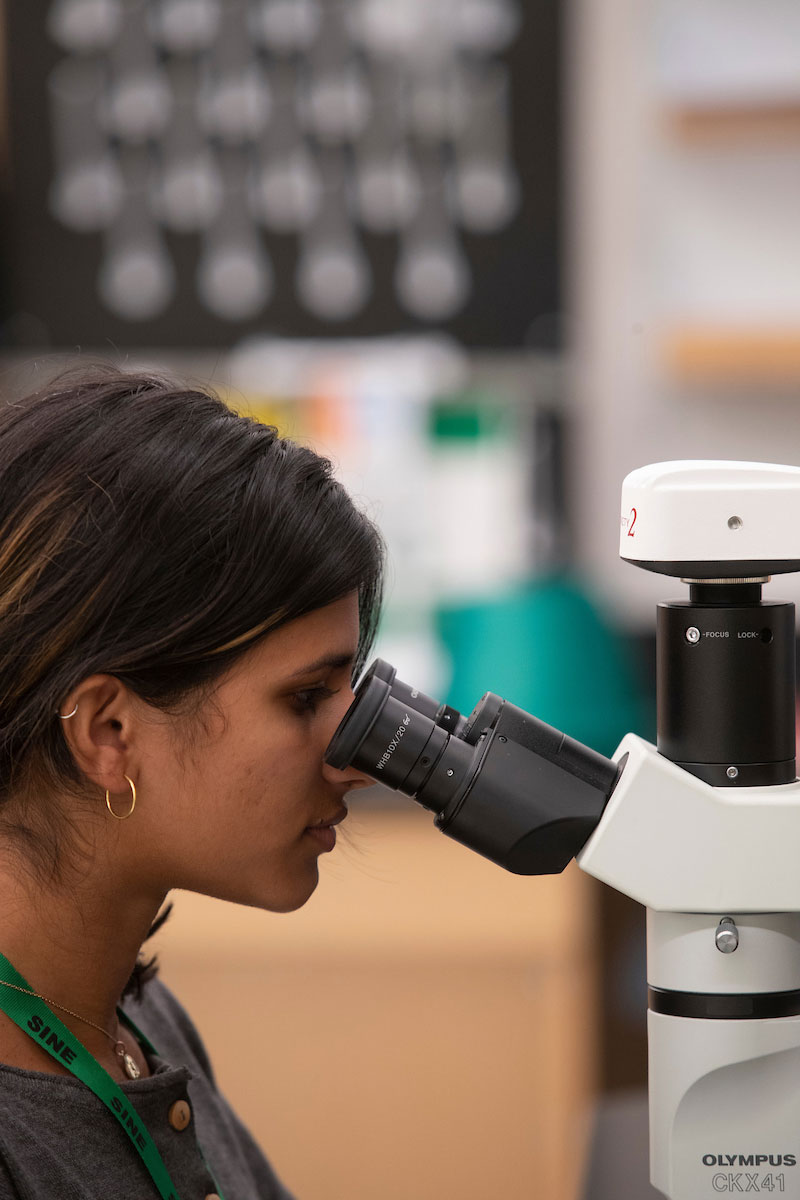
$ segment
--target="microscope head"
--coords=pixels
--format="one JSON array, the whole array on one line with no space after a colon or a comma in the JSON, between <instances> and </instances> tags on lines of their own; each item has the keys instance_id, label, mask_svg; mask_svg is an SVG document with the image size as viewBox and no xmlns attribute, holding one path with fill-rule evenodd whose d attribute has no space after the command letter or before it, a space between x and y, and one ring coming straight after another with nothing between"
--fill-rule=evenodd
<instances>
[{"instance_id":1,"label":"microscope head","mask_svg":"<svg viewBox=\"0 0 800 1200\"><path fill-rule=\"evenodd\" d=\"M800 570L800 467L748 462L708 460L687 460L651 464L631 472L622 483L620 554L625 561L655 572L692 580L759 580L775 574Z\"/></svg>"}]
</instances>

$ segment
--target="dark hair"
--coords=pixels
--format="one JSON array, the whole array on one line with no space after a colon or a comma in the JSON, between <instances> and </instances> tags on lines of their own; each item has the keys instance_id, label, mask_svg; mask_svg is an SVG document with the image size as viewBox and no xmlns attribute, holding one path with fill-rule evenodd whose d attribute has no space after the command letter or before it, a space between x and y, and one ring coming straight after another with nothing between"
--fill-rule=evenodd
<instances>
[{"instance_id":1,"label":"dark hair","mask_svg":"<svg viewBox=\"0 0 800 1200\"><path fill-rule=\"evenodd\" d=\"M380 534L333 477L330 461L279 435L276 429L238 415L212 393L147 373L127 373L110 366L68 371L34 394L0 408L0 831L22 843L36 869L59 875L66 832L31 799L37 792L68 788L80 795L86 784L71 755L56 714L70 689L92 672L112 673L149 704L170 710L212 683L260 638L288 622L357 590L361 623L357 671L364 662L378 619L383 555ZM10 796L29 797L11 822L2 807Z\"/></svg>"}]
</instances>

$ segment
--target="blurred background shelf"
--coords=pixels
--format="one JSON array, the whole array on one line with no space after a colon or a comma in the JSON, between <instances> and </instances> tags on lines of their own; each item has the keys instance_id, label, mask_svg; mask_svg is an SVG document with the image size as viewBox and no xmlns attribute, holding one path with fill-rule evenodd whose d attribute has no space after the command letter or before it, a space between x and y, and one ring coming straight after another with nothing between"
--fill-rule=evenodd
<instances>
[{"instance_id":1,"label":"blurred background shelf","mask_svg":"<svg viewBox=\"0 0 800 1200\"><path fill-rule=\"evenodd\" d=\"M800 97L794 100L781 102L696 104L674 105L666 109L663 115L664 124L671 135L688 146L700 148L716 144L781 143L787 142L793 144L800 140Z\"/></svg>"},{"instance_id":2,"label":"blurred background shelf","mask_svg":"<svg viewBox=\"0 0 800 1200\"><path fill-rule=\"evenodd\" d=\"M662 359L665 369L673 380L690 385L708 384L720 386L747 387L758 386L796 389L800 383L800 327L790 330L768 329L764 330L702 327L675 330L665 336L662 345Z\"/></svg>"}]
</instances>

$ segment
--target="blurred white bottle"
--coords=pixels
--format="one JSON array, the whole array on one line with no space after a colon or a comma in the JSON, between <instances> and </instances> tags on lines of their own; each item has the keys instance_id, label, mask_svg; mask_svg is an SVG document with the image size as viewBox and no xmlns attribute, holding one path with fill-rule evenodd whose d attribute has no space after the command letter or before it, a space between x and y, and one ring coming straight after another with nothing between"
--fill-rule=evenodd
<instances>
[{"instance_id":1,"label":"blurred white bottle","mask_svg":"<svg viewBox=\"0 0 800 1200\"><path fill-rule=\"evenodd\" d=\"M55 217L70 229L83 233L105 229L115 218L123 201L124 183L116 155L109 147L105 135L98 126L98 112L104 88L104 71L99 62L66 58L55 67L48 78L54 173L49 193L49 206Z\"/></svg>"},{"instance_id":2,"label":"blurred white bottle","mask_svg":"<svg viewBox=\"0 0 800 1200\"><path fill-rule=\"evenodd\" d=\"M430 147L440 147L455 140L463 130L469 117L470 102L469 87L470 80L462 62L451 46L446 48L447 52L435 57L430 52L409 65L406 78L409 131L419 142Z\"/></svg>"},{"instance_id":3,"label":"blurred white bottle","mask_svg":"<svg viewBox=\"0 0 800 1200\"><path fill-rule=\"evenodd\" d=\"M219 34L203 63L198 98L198 111L201 124L208 135L227 145L239 145L255 142L263 133L269 121L271 108L271 92L266 75L252 44L247 17L247 5L238 0L229 0L225 7Z\"/></svg>"},{"instance_id":4,"label":"blurred white bottle","mask_svg":"<svg viewBox=\"0 0 800 1200\"><path fill-rule=\"evenodd\" d=\"M373 65L372 75L373 111L371 119L354 146L353 165L353 186L356 206L361 224L373 233L391 233L406 226L418 209L420 198L420 179L408 146L406 101L401 72L395 64Z\"/></svg>"},{"instance_id":5,"label":"blurred white bottle","mask_svg":"<svg viewBox=\"0 0 800 1200\"><path fill-rule=\"evenodd\" d=\"M192 61L174 60L170 72L174 102L172 118L157 147L157 169L154 173L151 200L153 211L163 225L177 233L196 232L209 226L220 210L225 189L214 150L198 123L196 108L196 72Z\"/></svg>"},{"instance_id":6,"label":"blurred white bottle","mask_svg":"<svg viewBox=\"0 0 800 1200\"><path fill-rule=\"evenodd\" d=\"M318 37L322 23L322 8L318 0L255 0L250 9L249 18L251 35L256 42L261 44L272 54L278 56L304 54Z\"/></svg>"},{"instance_id":7,"label":"blurred white bottle","mask_svg":"<svg viewBox=\"0 0 800 1200\"><path fill-rule=\"evenodd\" d=\"M436 15L437 5L430 4L429 0L394 0L390 4L385 0L353 0L346 10L350 37L371 57L387 63L411 61L428 52L435 37L437 26Z\"/></svg>"},{"instance_id":8,"label":"blurred white bottle","mask_svg":"<svg viewBox=\"0 0 800 1200\"><path fill-rule=\"evenodd\" d=\"M47 13L46 28L49 36L64 49L75 54L95 54L103 52L118 36L122 22L122 5L120 0L54 0Z\"/></svg>"},{"instance_id":9,"label":"blurred white bottle","mask_svg":"<svg viewBox=\"0 0 800 1200\"><path fill-rule=\"evenodd\" d=\"M157 0L148 7L148 30L154 42L171 55L197 55L212 46L218 34L222 15L220 0Z\"/></svg>"},{"instance_id":10,"label":"blurred white bottle","mask_svg":"<svg viewBox=\"0 0 800 1200\"><path fill-rule=\"evenodd\" d=\"M523 582L530 575L532 531L528 432L518 406L503 396L467 391L434 404L430 417L431 449L430 501L433 512L457 512L460 518L454 522L436 522L430 532L435 551L435 594L446 602L470 602L489 597Z\"/></svg>"},{"instance_id":11,"label":"blurred white bottle","mask_svg":"<svg viewBox=\"0 0 800 1200\"><path fill-rule=\"evenodd\" d=\"M463 51L482 56L496 54L507 48L517 37L523 18L519 0L458 0L453 13L454 39Z\"/></svg>"},{"instance_id":12,"label":"blurred white bottle","mask_svg":"<svg viewBox=\"0 0 800 1200\"><path fill-rule=\"evenodd\" d=\"M298 127L296 111L296 69L293 63L279 60L271 67L273 110L269 128L255 150L249 188L250 203L254 217L275 233L293 233L304 230L318 213L322 194L322 184L317 163L304 135Z\"/></svg>"},{"instance_id":13,"label":"blurred white bottle","mask_svg":"<svg viewBox=\"0 0 800 1200\"><path fill-rule=\"evenodd\" d=\"M361 134L371 116L371 100L363 65L355 53L347 22L345 6L329 3L323 10L321 27L318 36L303 60L298 83L298 113L302 126L323 145L334 146L353 141Z\"/></svg>"},{"instance_id":14,"label":"blurred white bottle","mask_svg":"<svg viewBox=\"0 0 800 1200\"><path fill-rule=\"evenodd\" d=\"M370 265L356 235L346 204L344 164L340 156L330 151L322 161L323 198L318 215L301 237L296 278L296 290L301 303L314 315L325 321L344 320L354 316L364 307L371 291L372 282Z\"/></svg>"},{"instance_id":15,"label":"blurred white bottle","mask_svg":"<svg viewBox=\"0 0 800 1200\"><path fill-rule=\"evenodd\" d=\"M123 7L123 23L119 35L109 50L107 84L101 111L102 123L108 135L130 145L141 145L158 137L167 124L170 116L172 99L165 70L160 63L147 26L146 7L139 3L129 3Z\"/></svg>"},{"instance_id":16,"label":"blurred white bottle","mask_svg":"<svg viewBox=\"0 0 800 1200\"><path fill-rule=\"evenodd\" d=\"M437 322L452 318L462 309L471 292L471 274L468 262L450 217L444 195L443 169L439 156L430 156L424 169L422 197L418 213L402 235L395 272L395 287L400 304L414 316L426 321Z\"/></svg>"},{"instance_id":17,"label":"blurred white bottle","mask_svg":"<svg viewBox=\"0 0 800 1200\"><path fill-rule=\"evenodd\" d=\"M520 197L519 181L510 156L509 73L504 66L492 64L473 68L468 74L469 115L454 142L451 182L454 207L460 224L471 233L494 233L506 226L518 209Z\"/></svg>"},{"instance_id":18,"label":"blurred white bottle","mask_svg":"<svg viewBox=\"0 0 800 1200\"><path fill-rule=\"evenodd\" d=\"M197 290L203 305L221 319L233 322L250 320L258 315L268 303L273 293L274 275L271 261L257 229L253 224L245 193L244 167L238 159L222 166L226 182L226 193L218 216L203 235L197 274Z\"/></svg>"},{"instance_id":19,"label":"blurred white bottle","mask_svg":"<svg viewBox=\"0 0 800 1200\"><path fill-rule=\"evenodd\" d=\"M127 164L126 197L119 214L104 234L104 253L98 276L98 293L107 308L121 318L131 321L151 320L163 314L174 294L176 281L174 267L161 234L146 204L147 168L137 155Z\"/></svg>"}]
</instances>

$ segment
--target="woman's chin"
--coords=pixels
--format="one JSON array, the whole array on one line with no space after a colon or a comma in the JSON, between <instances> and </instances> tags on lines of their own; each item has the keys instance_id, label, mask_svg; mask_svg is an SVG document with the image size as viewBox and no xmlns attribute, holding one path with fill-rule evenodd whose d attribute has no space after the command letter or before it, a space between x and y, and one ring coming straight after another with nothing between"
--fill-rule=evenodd
<instances>
[{"instance_id":1,"label":"woman's chin","mask_svg":"<svg viewBox=\"0 0 800 1200\"><path fill-rule=\"evenodd\" d=\"M218 892L216 897L230 902L258 908L275 913L288 913L298 910L307 902L315 890L319 881L318 865L315 860L304 872L279 883L274 879L255 881L252 886L245 889L241 886L242 880L237 881L237 886L224 889L224 894Z\"/></svg>"}]
</instances>

